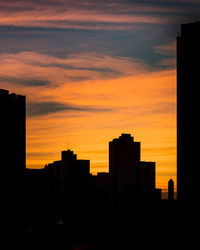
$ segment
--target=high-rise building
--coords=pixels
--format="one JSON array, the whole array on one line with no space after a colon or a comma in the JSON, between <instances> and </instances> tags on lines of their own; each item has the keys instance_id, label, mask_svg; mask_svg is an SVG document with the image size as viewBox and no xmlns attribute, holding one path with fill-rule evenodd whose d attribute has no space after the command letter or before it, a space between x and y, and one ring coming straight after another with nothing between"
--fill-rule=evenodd
<instances>
[{"instance_id":1,"label":"high-rise building","mask_svg":"<svg viewBox=\"0 0 200 250\"><path fill-rule=\"evenodd\" d=\"M77 155L70 150L61 152L61 161L56 161L45 166L44 170L46 175L47 175L50 183L51 183L52 187L51 189L53 193L52 195L55 201L59 206L63 206L63 209L66 205L70 209L78 209L85 202L87 202L88 196L89 181L90 173L90 160L81 160L77 159Z\"/></svg>"},{"instance_id":2,"label":"high-rise building","mask_svg":"<svg viewBox=\"0 0 200 250\"><path fill-rule=\"evenodd\" d=\"M14 187L15 190L20 182L20 178L23 176L26 163L26 100L25 96L18 95L14 94L9 94L9 91L0 89L0 116L1 120L0 125L1 136L0 147L0 157L1 173L3 173L3 178L5 182L5 188L9 189Z\"/></svg>"},{"instance_id":3,"label":"high-rise building","mask_svg":"<svg viewBox=\"0 0 200 250\"><path fill-rule=\"evenodd\" d=\"M1 170L4 170L9 173L10 176L14 175L15 177L22 174L24 171L26 163L26 100L25 96L18 95L14 94L9 94L8 90L0 90L0 116L1 120L0 125L1 136L0 149L0 163L2 166Z\"/></svg>"},{"instance_id":4,"label":"high-rise building","mask_svg":"<svg viewBox=\"0 0 200 250\"><path fill-rule=\"evenodd\" d=\"M113 141L109 142L109 164L110 184L111 198L111 202L115 207L119 208L125 204L132 204L136 200L147 200L160 199L160 190L155 188L155 162L146 162L140 161L140 142L135 142L133 137L129 134L123 134L117 139L113 139Z\"/></svg>"},{"instance_id":5,"label":"high-rise building","mask_svg":"<svg viewBox=\"0 0 200 250\"><path fill-rule=\"evenodd\" d=\"M140 157L140 142L134 142L134 138L129 134L123 134L117 139L113 139L113 141L109 142L109 170L110 176L111 196L111 200L113 205L119 208L125 201L129 199L130 195L133 196L137 195L136 189L138 188L137 182L139 179Z\"/></svg>"},{"instance_id":6,"label":"high-rise building","mask_svg":"<svg viewBox=\"0 0 200 250\"><path fill-rule=\"evenodd\" d=\"M181 34L177 38L177 199L186 201L197 197L199 188L198 174L196 174L197 168L197 162L196 158L198 155L198 136L199 130L198 115L199 97L198 86L200 82L199 66L200 50L200 22L181 24Z\"/></svg>"},{"instance_id":7,"label":"high-rise building","mask_svg":"<svg viewBox=\"0 0 200 250\"><path fill-rule=\"evenodd\" d=\"M22 198L24 173L26 162L26 100L25 96L14 94L10 94L8 90L4 90L0 89L0 148L1 190L2 207L4 207L6 211L8 221L12 214L15 214L14 218L20 217L18 213L20 209L19 207L22 201ZM12 217L12 225L16 224Z\"/></svg>"}]
</instances>

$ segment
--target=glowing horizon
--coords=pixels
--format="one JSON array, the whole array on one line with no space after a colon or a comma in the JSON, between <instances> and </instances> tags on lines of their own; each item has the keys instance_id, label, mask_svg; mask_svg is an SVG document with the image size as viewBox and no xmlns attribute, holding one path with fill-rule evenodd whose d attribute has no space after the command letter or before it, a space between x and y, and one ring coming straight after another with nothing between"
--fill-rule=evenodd
<instances>
[{"instance_id":1,"label":"glowing horizon","mask_svg":"<svg viewBox=\"0 0 200 250\"><path fill-rule=\"evenodd\" d=\"M62 99L66 92L79 96L76 100L76 106L70 105L68 101L66 108L70 110L66 113L65 108L54 114L49 113L44 116L28 116L27 125L27 167L37 168L41 168L48 163L60 159L60 152L68 148L74 151L77 155L79 159L89 159L92 173L108 171L108 143L114 138L118 137L123 133L131 133L135 140L141 142L141 160L146 161L156 161L157 187L166 187L169 177L173 177L176 182L176 116L175 112L176 106L176 94L175 87L176 83L175 70L164 71L143 73L133 77L128 77L111 80L105 80L89 81L76 83L79 87L72 85L63 87L58 98ZM151 87L148 88L144 87L152 81ZM51 97L54 97L54 90ZM144 98L143 102L139 101ZM117 103L120 98L121 102ZM30 135L34 132L34 136Z\"/></svg>"},{"instance_id":2,"label":"glowing horizon","mask_svg":"<svg viewBox=\"0 0 200 250\"><path fill-rule=\"evenodd\" d=\"M24 0L8 2L3 0L0 4L0 88L7 89L11 92L27 96L27 168L43 168L46 164L60 159L60 152L69 148L80 158L90 160L91 172L108 171L108 144L113 138L117 138L123 133L130 133L136 141L141 141L141 161L156 161L156 188L167 188L168 179L173 178L176 187L176 36L182 23L195 21L199 15L197 5L200 5L196 0L180 0L175 3L171 0L167 1L152 1L104 0L100 2L96 0L58 1L46 0L42 1Z\"/></svg>"}]
</instances>

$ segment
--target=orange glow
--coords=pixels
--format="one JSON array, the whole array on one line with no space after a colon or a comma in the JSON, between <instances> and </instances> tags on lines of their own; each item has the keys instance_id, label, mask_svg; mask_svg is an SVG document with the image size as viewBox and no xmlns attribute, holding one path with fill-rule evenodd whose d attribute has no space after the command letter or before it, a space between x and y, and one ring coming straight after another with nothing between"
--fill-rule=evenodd
<instances>
[{"instance_id":1,"label":"orange glow","mask_svg":"<svg viewBox=\"0 0 200 250\"><path fill-rule=\"evenodd\" d=\"M27 105L32 102L56 103L72 107L59 111L30 116L30 110L27 108L27 167L36 168L42 168L46 164L60 159L60 151L69 148L75 152L79 159L89 159L91 163L91 172L108 171L108 142L117 137L122 133L131 133L135 140L141 142L141 161L156 161L156 179L157 187L167 188L167 181L171 178L176 182L176 71L172 70L155 71L142 61L123 57L115 57L94 53L71 54L61 59L56 57L35 52L21 52L17 54L9 54L5 53L0 55L1 78L4 79L1 88L8 89L12 92L19 93L27 96ZM43 81L48 84L31 85L32 78L39 82ZM113 71L119 72L119 75L113 74ZM24 80L24 84L15 84ZM158 48L164 50L167 48Z\"/></svg>"},{"instance_id":2,"label":"orange glow","mask_svg":"<svg viewBox=\"0 0 200 250\"><path fill-rule=\"evenodd\" d=\"M157 187L166 188L169 178L173 178L176 186L176 90L176 71L165 71L140 73L135 76L125 77L114 79L91 80L79 82L68 83L60 85L55 88L45 88L41 87L39 92L34 94L38 100L52 100L64 103L70 103L86 107L94 107L97 111L77 111L71 110L54 113L43 116L28 117L27 124L27 167L41 168L48 163L60 159L60 151L69 148L75 152L79 159L89 159L91 164L91 172L95 173L103 171L108 171L108 142L122 133L131 133L135 140L141 142L141 161L156 161L156 179ZM27 101L29 102L32 96L27 95ZM30 91L31 87L27 90L27 94Z\"/></svg>"}]
</instances>

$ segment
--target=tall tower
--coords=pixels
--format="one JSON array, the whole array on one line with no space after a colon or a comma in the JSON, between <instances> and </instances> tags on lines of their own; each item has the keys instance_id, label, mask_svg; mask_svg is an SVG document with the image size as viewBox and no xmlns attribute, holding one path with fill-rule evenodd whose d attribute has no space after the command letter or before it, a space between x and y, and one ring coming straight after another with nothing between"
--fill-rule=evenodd
<instances>
[{"instance_id":1,"label":"tall tower","mask_svg":"<svg viewBox=\"0 0 200 250\"><path fill-rule=\"evenodd\" d=\"M26 106L25 102L26 102L25 96L18 95L14 94L9 94L8 90L0 90L0 116L1 120L0 125L1 136L0 149L0 156L1 162L0 160L1 169L4 170L11 175L14 174L16 179L18 175L23 173L25 168L26 154Z\"/></svg>"},{"instance_id":2,"label":"tall tower","mask_svg":"<svg viewBox=\"0 0 200 250\"><path fill-rule=\"evenodd\" d=\"M198 181L199 175L195 173L198 171L197 161L198 163L197 157L199 154L197 137L199 132L199 116L198 118L199 95L198 86L200 82L200 66L199 62L200 58L200 22L194 22L196 23L182 24L181 27L181 35L177 37L177 199L187 201L191 199L194 200L199 192Z\"/></svg>"},{"instance_id":3,"label":"tall tower","mask_svg":"<svg viewBox=\"0 0 200 250\"><path fill-rule=\"evenodd\" d=\"M24 174L26 158L26 103L25 105L26 100L25 96L18 95L14 94L10 94L9 91L0 89L0 162L1 188L1 193L2 207L4 207L7 218L10 218L12 225L16 224L16 219L19 215L20 205L22 201L22 197Z\"/></svg>"},{"instance_id":4,"label":"tall tower","mask_svg":"<svg viewBox=\"0 0 200 250\"><path fill-rule=\"evenodd\" d=\"M140 163L140 142L134 142L133 136L132 138L130 134L123 134L117 139L113 139L113 141L109 142L109 171L110 175L111 193L111 198L112 202L116 207L120 207L125 201L131 197L134 197L134 193L138 186L139 175Z\"/></svg>"}]
</instances>

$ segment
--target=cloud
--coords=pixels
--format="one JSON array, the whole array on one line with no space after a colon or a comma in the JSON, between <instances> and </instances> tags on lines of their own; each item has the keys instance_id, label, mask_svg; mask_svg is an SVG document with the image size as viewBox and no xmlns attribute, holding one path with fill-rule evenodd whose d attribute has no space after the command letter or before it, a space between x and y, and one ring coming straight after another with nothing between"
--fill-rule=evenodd
<instances>
[{"instance_id":1,"label":"cloud","mask_svg":"<svg viewBox=\"0 0 200 250\"><path fill-rule=\"evenodd\" d=\"M22 0L18 1L10 1L2 0L0 3L0 25L4 25L48 28L49 27L69 29L98 30L131 30L142 24L147 27L151 24L159 25L164 24L171 24L180 23L181 20L191 21L199 16L199 12L197 7L199 7L198 0L186 1L187 0L167 1L128 1L130 0L106 1L89 0L83 1L50 1L26 1Z\"/></svg>"},{"instance_id":2,"label":"cloud","mask_svg":"<svg viewBox=\"0 0 200 250\"><path fill-rule=\"evenodd\" d=\"M147 3L142 2L118 1L101 1L103 2L95 1L47 1L12 1L12 4L5 1L1 1L0 6L0 25L28 26L29 27L52 27L63 28L86 29L112 29L121 29L119 28L130 29L130 24L147 24L145 25L154 24L173 23L178 20L176 16L171 13L182 15L189 11L181 7L181 4L175 8L169 4L157 3L150 1ZM197 8L192 8L193 13Z\"/></svg>"},{"instance_id":3,"label":"cloud","mask_svg":"<svg viewBox=\"0 0 200 250\"><path fill-rule=\"evenodd\" d=\"M152 68L140 60L132 58L115 56L93 53L88 53L72 54L62 58L43 54L36 52L28 52L24 51L16 54L10 54L8 53L0 54L0 65L1 69L0 76L0 82L5 82L19 85L40 87L44 86L55 87L61 84L98 79L112 79L125 76L136 75L147 72L152 70Z\"/></svg>"},{"instance_id":4,"label":"cloud","mask_svg":"<svg viewBox=\"0 0 200 250\"><path fill-rule=\"evenodd\" d=\"M163 66L164 68L171 69L176 69L176 58L174 57L172 58L164 58L156 62L156 65Z\"/></svg>"},{"instance_id":5,"label":"cloud","mask_svg":"<svg viewBox=\"0 0 200 250\"><path fill-rule=\"evenodd\" d=\"M163 45L158 45L154 47L154 51L159 54L163 55L172 56L172 55L175 56L176 54L176 40L172 40L174 41L171 41L167 43L161 44Z\"/></svg>"},{"instance_id":6,"label":"cloud","mask_svg":"<svg viewBox=\"0 0 200 250\"><path fill-rule=\"evenodd\" d=\"M50 27L65 28L70 29L68 28L81 29L107 29L111 29L111 27L119 29L117 25L115 27L114 25L110 26L110 24L117 24L126 29L126 23L129 30L130 28L130 24L137 24L135 23L141 24L143 23L148 24L152 23L154 24L158 24L166 22L165 18L156 17L148 15L140 15L136 14L132 15L122 14L115 14L99 13L95 11L77 11L73 13L66 11L61 14L55 13L50 13L47 11L35 11L32 13L25 13L21 16L15 16L14 14L9 16L5 13L1 14L0 24L1 26L10 25L16 26L37 27Z\"/></svg>"},{"instance_id":7,"label":"cloud","mask_svg":"<svg viewBox=\"0 0 200 250\"><path fill-rule=\"evenodd\" d=\"M103 108L84 106L78 106L70 104L66 104L55 102L31 102L27 104L27 116L31 116L29 117L36 116L40 116L58 112L63 111L69 111L88 112L108 112L112 110L107 108Z\"/></svg>"},{"instance_id":8,"label":"cloud","mask_svg":"<svg viewBox=\"0 0 200 250\"><path fill-rule=\"evenodd\" d=\"M155 115L159 116L163 114L171 115L175 113L176 111L176 105L175 101L173 102L161 101L158 106L158 103L154 104L150 104L145 106L137 106L136 104L134 108L137 110L138 115L143 116L144 114L144 116L148 114ZM136 114L136 111L135 112Z\"/></svg>"},{"instance_id":9,"label":"cloud","mask_svg":"<svg viewBox=\"0 0 200 250\"><path fill-rule=\"evenodd\" d=\"M50 81L48 80L37 79L21 77L22 78L18 78L11 76L0 76L0 82L11 82L18 85L31 86L45 86L50 84Z\"/></svg>"},{"instance_id":10,"label":"cloud","mask_svg":"<svg viewBox=\"0 0 200 250\"><path fill-rule=\"evenodd\" d=\"M159 54L163 56L163 58L157 61L155 64L156 65L169 69L175 69L176 67L176 40L172 40L174 41L170 41L170 42L155 46L154 49L155 53Z\"/></svg>"}]
</instances>

